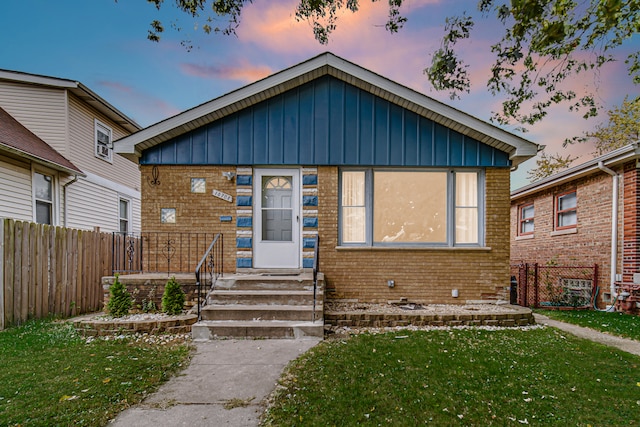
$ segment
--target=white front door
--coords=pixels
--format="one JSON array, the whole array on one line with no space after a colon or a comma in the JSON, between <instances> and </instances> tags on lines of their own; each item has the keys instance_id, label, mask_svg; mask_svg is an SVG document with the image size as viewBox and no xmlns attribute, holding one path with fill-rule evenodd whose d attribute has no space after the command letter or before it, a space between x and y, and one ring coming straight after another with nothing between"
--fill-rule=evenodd
<instances>
[{"instance_id":1,"label":"white front door","mask_svg":"<svg viewBox=\"0 0 640 427\"><path fill-rule=\"evenodd\" d=\"M300 268L300 189L299 185L300 169L255 169L254 190L255 203L254 216L254 268Z\"/></svg>"}]
</instances>

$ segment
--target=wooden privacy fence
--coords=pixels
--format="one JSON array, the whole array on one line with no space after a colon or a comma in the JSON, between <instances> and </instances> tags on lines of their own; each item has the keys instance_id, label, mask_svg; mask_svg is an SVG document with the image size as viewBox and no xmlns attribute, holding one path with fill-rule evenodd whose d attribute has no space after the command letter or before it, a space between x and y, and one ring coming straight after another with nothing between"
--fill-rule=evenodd
<instances>
[{"instance_id":1,"label":"wooden privacy fence","mask_svg":"<svg viewBox=\"0 0 640 427\"><path fill-rule=\"evenodd\" d=\"M51 315L66 317L101 310L103 298L101 277L111 275L112 235L108 233L70 229L8 219L0 219L0 243L0 306L0 330L8 326L20 324L31 318L41 318Z\"/></svg>"}]
</instances>

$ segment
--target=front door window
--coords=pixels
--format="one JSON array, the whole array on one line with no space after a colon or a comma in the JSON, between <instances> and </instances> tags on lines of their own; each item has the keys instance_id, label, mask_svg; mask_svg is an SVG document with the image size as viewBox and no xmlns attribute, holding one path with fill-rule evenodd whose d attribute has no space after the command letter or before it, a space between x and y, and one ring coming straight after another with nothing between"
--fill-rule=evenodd
<instances>
[{"instance_id":1,"label":"front door window","mask_svg":"<svg viewBox=\"0 0 640 427\"><path fill-rule=\"evenodd\" d=\"M262 176L262 241L292 241L292 213L293 209L292 202L293 189L290 177L282 176Z\"/></svg>"}]
</instances>

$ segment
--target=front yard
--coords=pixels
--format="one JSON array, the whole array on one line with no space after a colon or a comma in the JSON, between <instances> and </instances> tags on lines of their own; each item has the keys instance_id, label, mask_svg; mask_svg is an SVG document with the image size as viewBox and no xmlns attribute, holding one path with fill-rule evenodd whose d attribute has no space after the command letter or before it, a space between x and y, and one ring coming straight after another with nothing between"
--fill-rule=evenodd
<instances>
[{"instance_id":1,"label":"front yard","mask_svg":"<svg viewBox=\"0 0 640 427\"><path fill-rule=\"evenodd\" d=\"M410 331L401 329L384 333L368 332L326 340L292 363L283 374L263 420L265 426L392 425L471 425L573 425L584 426L617 425L640 425L640 357L573 336L552 328L533 326L517 328L459 328ZM44 426L59 425L104 426L122 410L138 402L188 363L192 348L184 335L100 340L81 338L68 324L54 321L32 321L23 326L0 332L0 426ZM596 312L593 322L620 330L632 330L639 319ZM563 314L581 319L587 314Z\"/></svg>"},{"instance_id":2,"label":"front yard","mask_svg":"<svg viewBox=\"0 0 640 427\"><path fill-rule=\"evenodd\" d=\"M0 332L0 426L102 426L124 409L138 402L188 363L192 348L184 341L184 337L176 336L112 339L87 339L80 337L68 323L45 321L31 321L22 326Z\"/></svg>"},{"instance_id":3,"label":"front yard","mask_svg":"<svg viewBox=\"0 0 640 427\"><path fill-rule=\"evenodd\" d=\"M640 425L640 357L574 337L552 328L528 327L527 328L492 330L474 328L425 331L399 331L380 334L365 334L323 342L292 364L284 376L264 419L264 426L388 425L393 426L422 425L452 426L559 425L596 426L613 425Z\"/></svg>"}]
</instances>

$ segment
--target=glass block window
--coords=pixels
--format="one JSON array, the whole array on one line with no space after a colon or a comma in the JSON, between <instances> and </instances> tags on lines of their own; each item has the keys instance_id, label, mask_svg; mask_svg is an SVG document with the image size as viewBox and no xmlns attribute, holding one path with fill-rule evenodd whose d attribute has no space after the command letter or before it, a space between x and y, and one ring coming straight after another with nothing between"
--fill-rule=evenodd
<instances>
[{"instance_id":1,"label":"glass block window","mask_svg":"<svg viewBox=\"0 0 640 427\"><path fill-rule=\"evenodd\" d=\"M206 179L204 178L191 178L191 192L194 193L205 193L206 191Z\"/></svg>"},{"instance_id":2,"label":"glass block window","mask_svg":"<svg viewBox=\"0 0 640 427\"><path fill-rule=\"evenodd\" d=\"M174 208L162 208L161 211L161 223L169 223L171 224L176 223L176 209Z\"/></svg>"}]
</instances>

